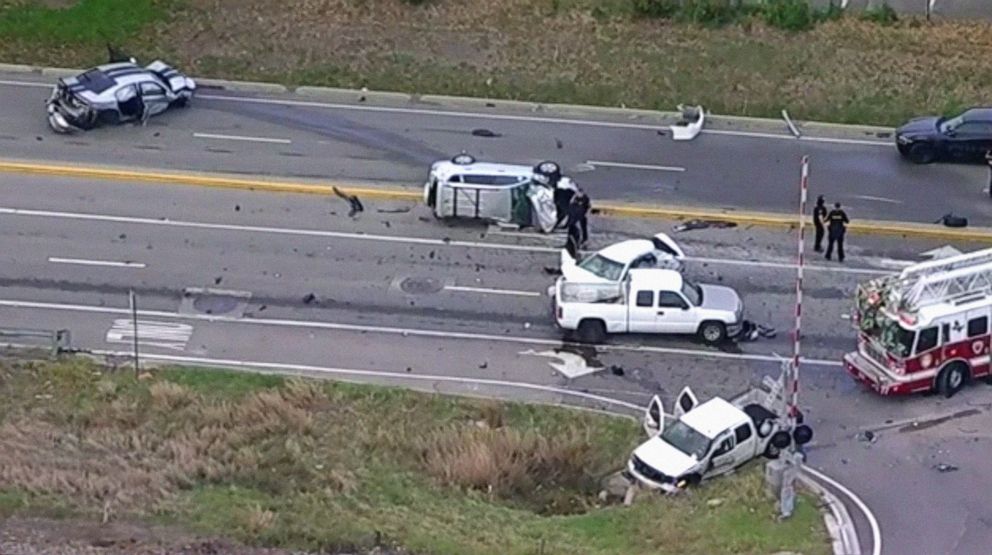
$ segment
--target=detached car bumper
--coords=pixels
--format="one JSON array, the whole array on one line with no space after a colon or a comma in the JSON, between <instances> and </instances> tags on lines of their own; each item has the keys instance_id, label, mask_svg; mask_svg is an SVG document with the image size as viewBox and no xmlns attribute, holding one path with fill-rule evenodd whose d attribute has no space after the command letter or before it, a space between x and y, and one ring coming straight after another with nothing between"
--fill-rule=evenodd
<instances>
[{"instance_id":1,"label":"detached car bumper","mask_svg":"<svg viewBox=\"0 0 992 555\"><path fill-rule=\"evenodd\" d=\"M47 107L48 116L47 117L50 128L57 133L67 134L82 130L83 129L75 125L53 104L49 103Z\"/></svg>"}]
</instances>

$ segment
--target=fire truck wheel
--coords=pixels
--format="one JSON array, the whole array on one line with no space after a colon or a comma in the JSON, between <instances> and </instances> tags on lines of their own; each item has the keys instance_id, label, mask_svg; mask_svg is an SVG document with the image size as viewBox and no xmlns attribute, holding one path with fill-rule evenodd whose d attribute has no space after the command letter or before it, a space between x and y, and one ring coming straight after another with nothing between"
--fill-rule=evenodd
<instances>
[{"instance_id":1,"label":"fire truck wheel","mask_svg":"<svg viewBox=\"0 0 992 555\"><path fill-rule=\"evenodd\" d=\"M947 398L951 397L959 391L965 384L969 374L967 366L963 363L959 362L955 362L942 369L937 378L937 388L940 394Z\"/></svg>"}]
</instances>

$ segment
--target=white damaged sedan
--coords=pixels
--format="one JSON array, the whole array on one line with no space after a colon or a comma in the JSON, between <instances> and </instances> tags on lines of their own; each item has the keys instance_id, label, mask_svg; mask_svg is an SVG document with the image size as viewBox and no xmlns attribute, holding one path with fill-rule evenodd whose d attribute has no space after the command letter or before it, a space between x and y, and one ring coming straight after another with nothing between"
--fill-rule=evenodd
<instances>
[{"instance_id":1,"label":"white damaged sedan","mask_svg":"<svg viewBox=\"0 0 992 555\"><path fill-rule=\"evenodd\" d=\"M669 269L682 271L685 255L681 248L665 233L658 233L650 239L636 239L619 242L577 260L566 248L561 251L561 271L565 280L581 283L614 283L623 281L631 269L646 268Z\"/></svg>"}]
</instances>

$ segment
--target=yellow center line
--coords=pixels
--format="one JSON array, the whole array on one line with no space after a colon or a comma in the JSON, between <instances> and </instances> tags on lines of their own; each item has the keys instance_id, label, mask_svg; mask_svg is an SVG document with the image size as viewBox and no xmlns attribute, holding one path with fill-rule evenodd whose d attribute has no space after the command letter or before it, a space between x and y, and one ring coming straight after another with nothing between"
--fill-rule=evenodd
<instances>
[{"instance_id":1,"label":"yellow center line","mask_svg":"<svg viewBox=\"0 0 992 555\"><path fill-rule=\"evenodd\" d=\"M0 159L0 173L39 175L119 181L135 183L153 183L288 193L330 195L335 187L344 193L385 200L418 200L423 197L419 187L400 187L390 184L332 181L322 184L296 182L273 179L252 179L215 174L150 171L91 166L77 166L4 160ZM743 211L703 209L679 205L656 206L641 204L611 203L597 203L595 207L602 215L668 219L680 221L694 219L729 221L742 225L783 228L794 227L797 223L797 217L783 214ZM992 241L992 228L949 228L931 224L878 220L856 220L847 227L853 233L872 235L899 235L950 240ZM805 223L810 224L808 216Z\"/></svg>"}]
</instances>

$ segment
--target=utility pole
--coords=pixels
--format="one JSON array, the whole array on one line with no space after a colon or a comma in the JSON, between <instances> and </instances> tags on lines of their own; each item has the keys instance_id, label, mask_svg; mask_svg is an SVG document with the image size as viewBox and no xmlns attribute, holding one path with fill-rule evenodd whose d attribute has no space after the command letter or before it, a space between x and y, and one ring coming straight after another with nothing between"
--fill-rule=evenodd
<instances>
[{"instance_id":1,"label":"utility pole","mask_svg":"<svg viewBox=\"0 0 992 555\"><path fill-rule=\"evenodd\" d=\"M132 318L133 332L133 358L135 377L136 377L140 374L138 342L139 343L138 329L137 310L136 296L132 288L129 292L129 304Z\"/></svg>"}]
</instances>

